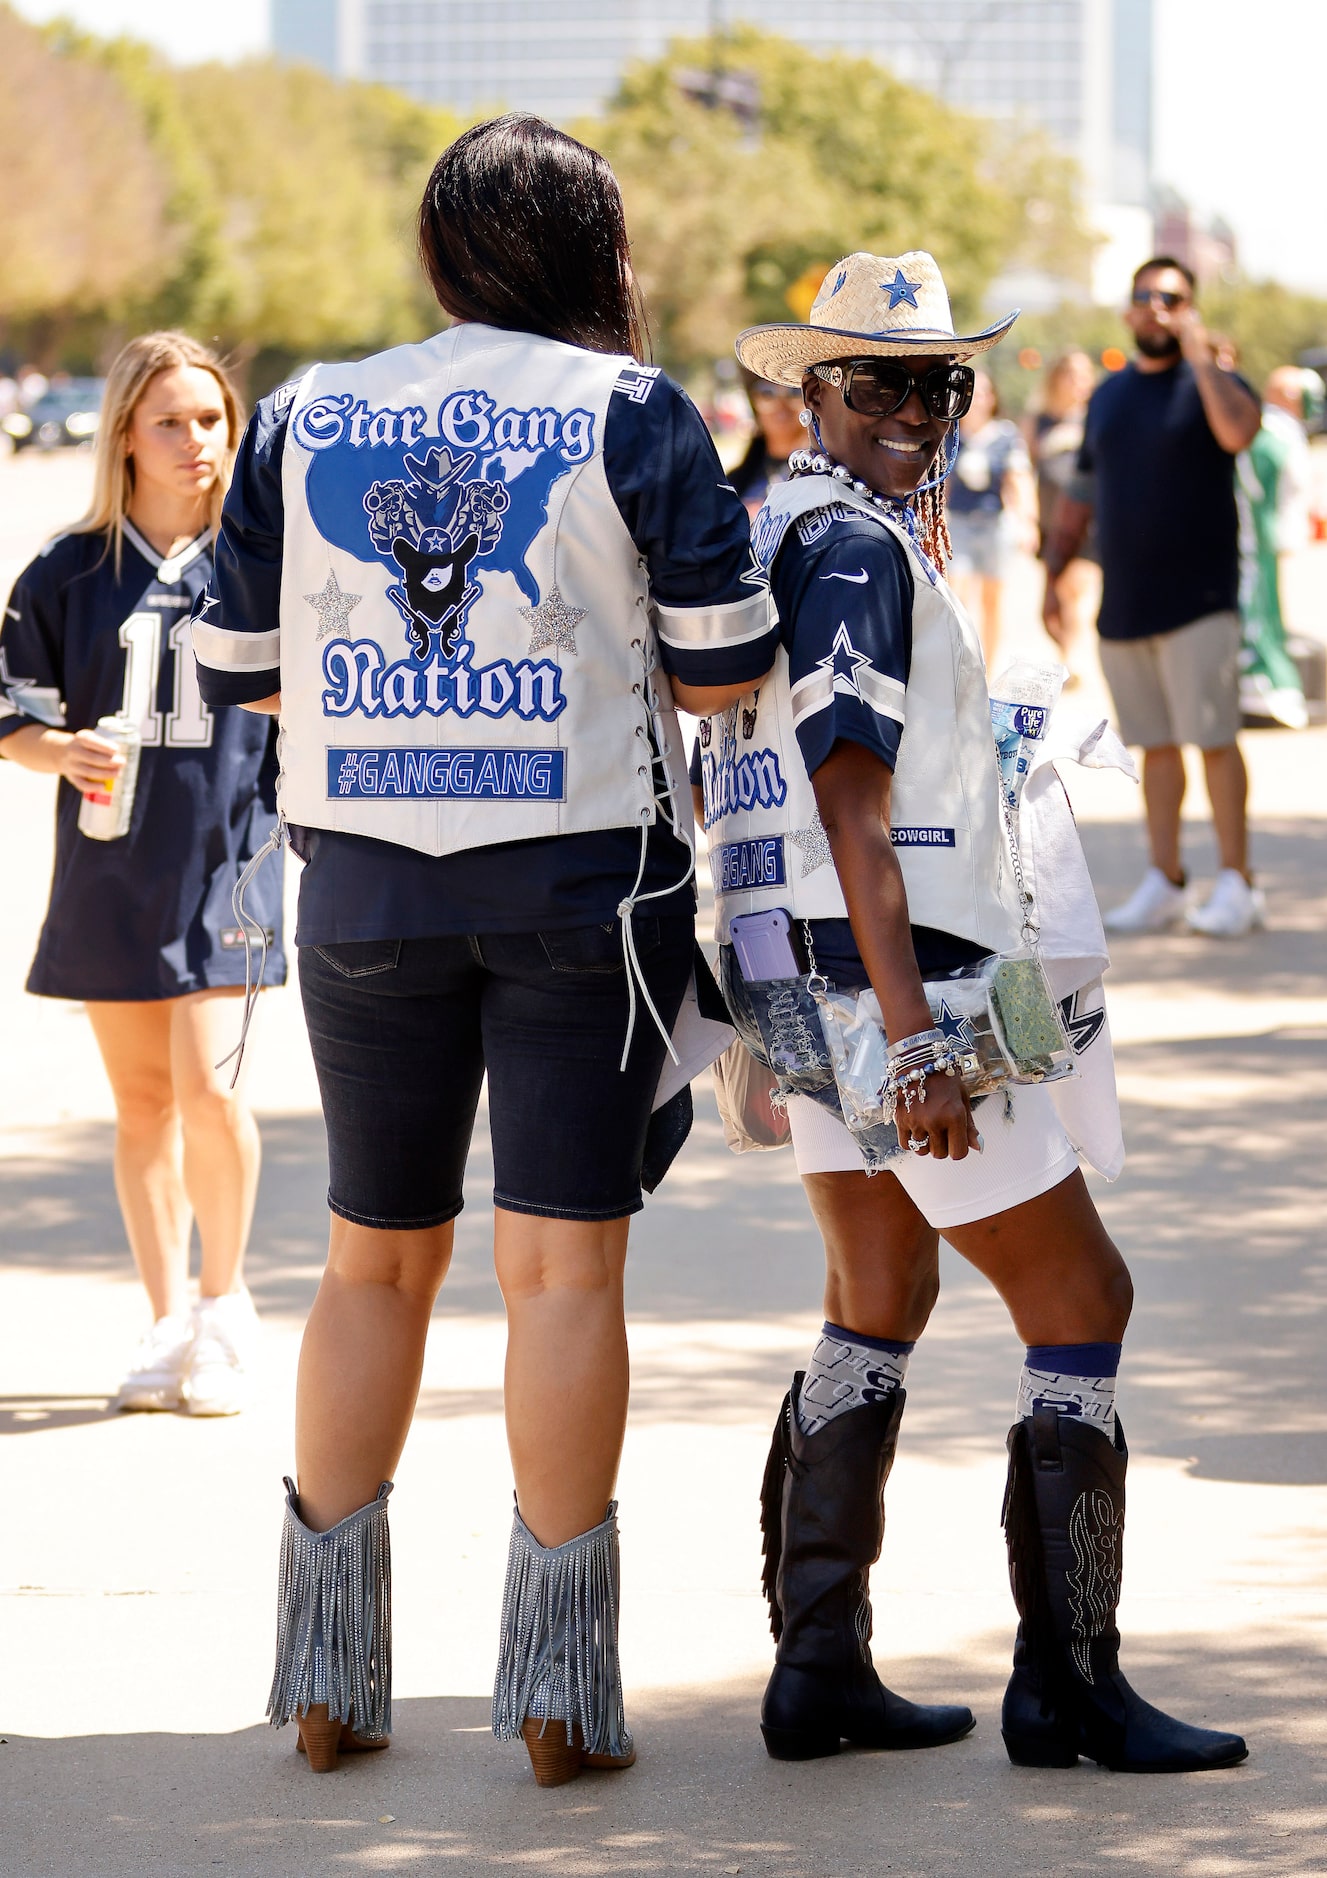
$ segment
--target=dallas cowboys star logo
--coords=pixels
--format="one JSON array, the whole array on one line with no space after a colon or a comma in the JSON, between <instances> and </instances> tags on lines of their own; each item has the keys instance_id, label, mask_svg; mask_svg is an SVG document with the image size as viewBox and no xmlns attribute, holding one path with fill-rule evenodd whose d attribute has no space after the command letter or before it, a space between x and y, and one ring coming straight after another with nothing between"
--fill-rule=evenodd
<instances>
[{"instance_id":1,"label":"dallas cowboys star logo","mask_svg":"<svg viewBox=\"0 0 1327 1878\"><path fill-rule=\"evenodd\" d=\"M320 624L316 636L318 642L330 633L345 633L348 629L349 616L362 599L361 595L344 592L340 587L334 572L330 569L323 589L318 594L307 594L303 596L318 615Z\"/></svg>"},{"instance_id":2,"label":"dallas cowboys star logo","mask_svg":"<svg viewBox=\"0 0 1327 1878\"><path fill-rule=\"evenodd\" d=\"M970 1018L959 1016L951 1010L946 1001L942 1000L936 1017L935 1026L947 1040L955 1042L964 1050L970 1052L976 1049L976 1041Z\"/></svg>"},{"instance_id":3,"label":"dallas cowboys star logo","mask_svg":"<svg viewBox=\"0 0 1327 1878\"><path fill-rule=\"evenodd\" d=\"M914 283L906 279L900 267L896 267L896 273L893 280L881 283L881 289L889 294L889 310L893 310L901 304L906 304L916 309L918 304L916 295L922 283Z\"/></svg>"},{"instance_id":4,"label":"dallas cowboys star logo","mask_svg":"<svg viewBox=\"0 0 1327 1878\"><path fill-rule=\"evenodd\" d=\"M862 699L857 676L862 667L869 667L871 662L868 656L862 654L853 646L845 622L841 622L833 641L830 653L815 664L832 675L834 692Z\"/></svg>"},{"instance_id":5,"label":"dallas cowboys star logo","mask_svg":"<svg viewBox=\"0 0 1327 1878\"><path fill-rule=\"evenodd\" d=\"M565 600L555 584L537 607L520 607L520 614L531 627L530 653L551 647L577 654L574 628L585 615L586 609L571 606Z\"/></svg>"},{"instance_id":6,"label":"dallas cowboys star logo","mask_svg":"<svg viewBox=\"0 0 1327 1878\"><path fill-rule=\"evenodd\" d=\"M1090 1047L1100 1033L1106 1021L1105 1006L1096 1010L1079 1011L1080 990L1061 1000L1059 1006L1065 1031L1068 1035L1074 1054L1082 1054Z\"/></svg>"},{"instance_id":7,"label":"dallas cowboys star logo","mask_svg":"<svg viewBox=\"0 0 1327 1878\"><path fill-rule=\"evenodd\" d=\"M818 810L806 828L790 832L789 839L801 852L801 870L800 877L804 879L826 865L832 865L832 851Z\"/></svg>"}]
</instances>

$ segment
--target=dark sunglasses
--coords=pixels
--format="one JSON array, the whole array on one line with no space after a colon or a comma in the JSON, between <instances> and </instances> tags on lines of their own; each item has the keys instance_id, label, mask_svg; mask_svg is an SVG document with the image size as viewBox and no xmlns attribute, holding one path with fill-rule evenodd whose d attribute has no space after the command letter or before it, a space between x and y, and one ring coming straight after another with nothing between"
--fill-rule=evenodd
<instances>
[{"instance_id":1,"label":"dark sunglasses","mask_svg":"<svg viewBox=\"0 0 1327 1878\"><path fill-rule=\"evenodd\" d=\"M940 362L917 377L904 363L882 358L866 358L834 365L817 364L811 369L825 382L840 389L845 406L859 415L881 417L896 414L916 390L927 412L937 419L952 421L963 417L970 408L975 386L975 373L972 367Z\"/></svg>"},{"instance_id":2,"label":"dark sunglasses","mask_svg":"<svg viewBox=\"0 0 1327 1878\"><path fill-rule=\"evenodd\" d=\"M1153 302L1159 302L1164 309L1170 311L1188 303L1189 296L1185 293L1152 289L1134 289L1132 296L1132 304L1137 307L1150 307Z\"/></svg>"}]
</instances>

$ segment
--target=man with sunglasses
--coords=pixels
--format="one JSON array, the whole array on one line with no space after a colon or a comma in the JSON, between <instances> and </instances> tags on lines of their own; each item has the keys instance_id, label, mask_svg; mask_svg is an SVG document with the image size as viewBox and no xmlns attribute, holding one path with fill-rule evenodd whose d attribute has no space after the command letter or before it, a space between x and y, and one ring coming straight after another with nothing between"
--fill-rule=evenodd
<instances>
[{"instance_id":1,"label":"man with sunglasses","mask_svg":"<svg viewBox=\"0 0 1327 1878\"><path fill-rule=\"evenodd\" d=\"M1105 916L1107 929L1119 933L1157 932L1185 920L1190 929L1214 936L1240 936L1262 922L1262 897L1248 875L1246 811L1247 776L1238 746L1239 564L1234 460L1257 433L1261 411L1255 393L1236 373L1220 368L1194 302L1194 276L1181 262L1159 255L1138 268L1125 318L1137 348L1131 364L1099 385L1089 405L1077 486L1062 498L1047 551L1046 621L1053 626L1059 611L1054 580L1078 551L1095 507L1104 584L1098 623L1103 668L1124 740L1141 748L1151 864L1131 898ZM1182 745L1200 748L1220 854L1220 874L1205 904L1189 906L1180 850L1181 809L1185 787Z\"/></svg>"}]
</instances>

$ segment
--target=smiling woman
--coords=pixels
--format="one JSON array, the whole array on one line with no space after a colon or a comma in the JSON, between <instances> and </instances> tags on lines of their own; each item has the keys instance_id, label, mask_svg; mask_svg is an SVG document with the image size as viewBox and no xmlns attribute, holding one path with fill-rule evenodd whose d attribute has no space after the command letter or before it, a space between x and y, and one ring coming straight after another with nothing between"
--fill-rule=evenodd
<instances>
[{"instance_id":1,"label":"smiling woman","mask_svg":"<svg viewBox=\"0 0 1327 1878\"><path fill-rule=\"evenodd\" d=\"M973 394L968 360L994 343L1015 315L972 337L954 332L945 286L930 254L852 255L830 270L806 325L761 326L737 340L742 363L775 381L800 382L816 447L798 452L754 523L758 556L769 570L782 641L770 680L700 730L722 975L735 1025L778 1082L827 1263L824 1333L779 1411L762 1494L766 1589L778 1651L760 1715L768 1753L784 1760L838 1754L842 1740L877 1749L938 1747L974 1726L966 1706L913 1704L883 1687L871 1662L868 1581L883 1535L882 1489L898 1442L908 1357L937 1300L939 1232L996 1286L1028 1348L1012 1432L1005 1522L1020 1631L1002 1716L1006 1750L1017 1764L1070 1767L1081 1754L1129 1771L1179 1771L1235 1764L1247 1751L1240 1737L1187 1726L1142 1703L1119 1672L1116 1624L1126 1451L1114 1412L1115 1378L1132 1296L1128 1271L1095 1212L1052 1089L1024 1084L974 1115L961 1046L974 1038L956 1012L963 982L989 970L1026 989L1041 971L1013 820L1019 802L1000 783L980 640L944 578L943 494L957 423ZM1062 985L1100 1018L1074 1039L1093 1124L1074 1136L1097 1144L1118 1135L1099 977ZM847 1075L826 1047L837 992L856 1012ZM875 1118L849 1133L853 1080L871 1085ZM1038 1047L1069 1050L1046 994ZM780 787L763 799L739 780L758 762ZM1060 866L1074 854L1070 817ZM879 1023L857 1001L873 993Z\"/></svg>"}]
</instances>

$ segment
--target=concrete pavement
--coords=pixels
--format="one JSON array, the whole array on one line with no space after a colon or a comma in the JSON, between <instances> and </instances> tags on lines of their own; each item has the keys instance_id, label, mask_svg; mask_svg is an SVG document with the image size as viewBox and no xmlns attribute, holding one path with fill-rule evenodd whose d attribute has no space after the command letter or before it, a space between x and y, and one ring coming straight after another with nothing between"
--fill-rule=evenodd
<instances>
[{"instance_id":1,"label":"concrete pavement","mask_svg":"<svg viewBox=\"0 0 1327 1878\"><path fill-rule=\"evenodd\" d=\"M1093 1184L1139 1287L1120 1392L1133 1461L1123 1619L1126 1667L1151 1699L1248 1732L1254 1753L1245 1768L1182 1780L1012 1770L997 1735L1012 1623L998 1523L1003 1451L1020 1351L996 1300L951 1256L933 1326L915 1356L875 1603L881 1669L908 1694L972 1700L978 1732L942 1752L784 1767L765 1759L754 1723L770 1648L760 1601L756 1497L772 1415L818 1324L819 1255L788 1155L728 1157L707 1094L680 1165L635 1227L629 1278L635 1396L622 1477L624 1668L638 1768L541 1794L520 1750L492 1742L486 1720L511 1493L499 1408L503 1329L490 1263L487 1144L477 1140L453 1273L436 1313L419 1416L395 1494L397 1736L392 1751L318 1780L263 1723L282 1474L290 1468L293 1362L325 1246L323 1135L295 994L266 994L253 1051L266 1157L250 1277L267 1328L263 1399L230 1423L107 1415L106 1403L143 1318L110 1185L110 1100L83 1013L20 992L49 872L50 784L0 768L5 890L0 899L0 1433L0 1872L7 1878L350 1872L769 1873L783 1877L1113 1871L1205 1878L1327 1871L1324 1542L1327 1538L1323 1119L1327 1108L1323 730L1247 738L1270 932L1226 945L1181 936L1119 944L1110 987L1131 1161L1116 1187ZM0 581L80 501L86 458L0 464ZM1082 774L1070 782L1103 898L1127 891L1139 865L1134 791L1117 777ZM1297 589L1327 603L1327 550L1314 550ZM1013 640L1034 644L1025 570ZM1206 832L1193 840L1195 871L1212 871Z\"/></svg>"}]
</instances>

